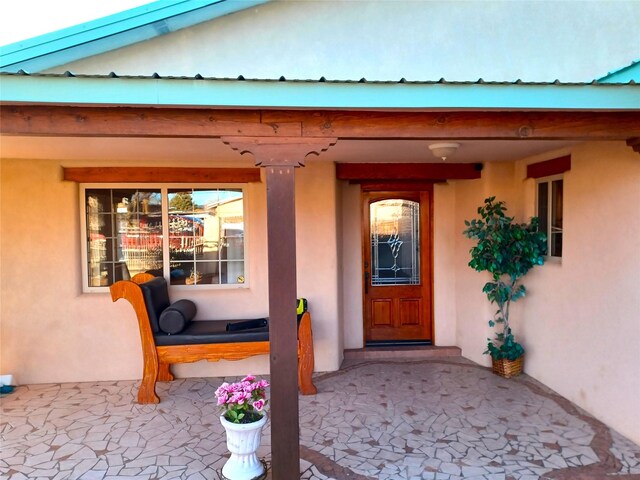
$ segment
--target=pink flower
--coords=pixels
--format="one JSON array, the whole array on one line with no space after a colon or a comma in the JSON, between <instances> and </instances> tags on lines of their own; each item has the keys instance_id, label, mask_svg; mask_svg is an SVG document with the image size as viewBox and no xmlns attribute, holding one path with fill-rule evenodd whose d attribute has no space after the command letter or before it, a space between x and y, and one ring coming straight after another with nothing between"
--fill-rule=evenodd
<instances>
[{"instance_id":1,"label":"pink flower","mask_svg":"<svg viewBox=\"0 0 640 480\"><path fill-rule=\"evenodd\" d=\"M235 419L236 423L239 423L238 416L252 410L259 412L263 411L267 403L265 390L270 384L265 380L257 380L253 375L249 375L240 381L231 384L224 382L215 392L218 405L223 409L225 417L230 412L235 413L230 417Z\"/></svg>"},{"instance_id":2,"label":"pink flower","mask_svg":"<svg viewBox=\"0 0 640 480\"><path fill-rule=\"evenodd\" d=\"M228 391L229 384L225 382L216 390L215 394L218 398L219 397L223 395L226 395Z\"/></svg>"},{"instance_id":3,"label":"pink flower","mask_svg":"<svg viewBox=\"0 0 640 480\"><path fill-rule=\"evenodd\" d=\"M241 390L242 390L242 385L239 383L234 383L228 386L228 391L231 392L237 392Z\"/></svg>"},{"instance_id":4,"label":"pink flower","mask_svg":"<svg viewBox=\"0 0 640 480\"><path fill-rule=\"evenodd\" d=\"M244 392L235 392L231 397L227 403L237 403L238 405L242 405L247 401L251 399L250 395Z\"/></svg>"}]
</instances>

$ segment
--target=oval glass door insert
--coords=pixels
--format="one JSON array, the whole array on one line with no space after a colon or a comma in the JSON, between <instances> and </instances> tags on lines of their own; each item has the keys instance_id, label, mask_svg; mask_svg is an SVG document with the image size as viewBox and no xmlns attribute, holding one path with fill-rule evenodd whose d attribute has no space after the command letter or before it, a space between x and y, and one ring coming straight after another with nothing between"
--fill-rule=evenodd
<instances>
[{"instance_id":1,"label":"oval glass door insert","mask_svg":"<svg viewBox=\"0 0 640 480\"><path fill-rule=\"evenodd\" d=\"M416 285L420 284L420 204L414 201L402 199L386 199L370 203L371 286Z\"/></svg>"}]
</instances>

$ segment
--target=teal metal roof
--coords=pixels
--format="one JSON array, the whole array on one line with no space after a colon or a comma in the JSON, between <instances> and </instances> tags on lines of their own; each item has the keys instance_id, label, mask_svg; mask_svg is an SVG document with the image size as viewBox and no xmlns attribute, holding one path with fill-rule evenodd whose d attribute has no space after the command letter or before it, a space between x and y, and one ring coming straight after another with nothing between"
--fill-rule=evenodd
<instances>
[{"instance_id":1,"label":"teal metal roof","mask_svg":"<svg viewBox=\"0 0 640 480\"><path fill-rule=\"evenodd\" d=\"M268 2L269 0L158 0L158 1L82 24L5 46L0 47L0 71L15 72L21 69L33 72L37 72L153 38L161 35Z\"/></svg>"},{"instance_id":2,"label":"teal metal roof","mask_svg":"<svg viewBox=\"0 0 640 480\"><path fill-rule=\"evenodd\" d=\"M609 73L609 74L597 80L600 83L620 83L634 81L637 83L640 83L640 60L635 60L631 64Z\"/></svg>"},{"instance_id":3,"label":"teal metal roof","mask_svg":"<svg viewBox=\"0 0 640 480\"><path fill-rule=\"evenodd\" d=\"M601 83L564 83L557 81L552 83L514 82L448 82L444 80L425 82L408 82L403 79L396 82L343 81L317 80L261 80L205 78L199 75L194 77L126 76L88 76L67 74L29 74L23 72L16 74L0 74L0 103L29 103L67 105L176 106L204 106L228 108L288 108L327 109L480 109L607 110L640 110L640 86L633 81L621 84Z\"/></svg>"}]
</instances>

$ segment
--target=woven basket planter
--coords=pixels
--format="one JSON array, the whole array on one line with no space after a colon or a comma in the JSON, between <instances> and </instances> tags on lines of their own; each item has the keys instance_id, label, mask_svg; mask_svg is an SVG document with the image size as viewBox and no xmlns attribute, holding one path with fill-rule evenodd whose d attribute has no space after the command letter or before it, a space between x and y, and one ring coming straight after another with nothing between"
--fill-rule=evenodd
<instances>
[{"instance_id":1,"label":"woven basket planter","mask_svg":"<svg viewBox=\"0 0 640 480\"><path fill-rule=\"evenodd\" d=\"M505 378L509 378L517 376L522 373L524 360L524 355L515 360L501 359L500 360L492 359L493 371L494 374L501 376Z\"/></svg>"}]
</instances>

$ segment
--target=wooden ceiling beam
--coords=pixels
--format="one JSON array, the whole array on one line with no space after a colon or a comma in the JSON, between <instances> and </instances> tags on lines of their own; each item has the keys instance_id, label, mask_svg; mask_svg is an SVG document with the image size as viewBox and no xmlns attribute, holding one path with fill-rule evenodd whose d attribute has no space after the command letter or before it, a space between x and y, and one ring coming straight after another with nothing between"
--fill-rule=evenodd
<instances>
[{"instance_id":1,"label":"wooden ceiling beam","mask_svg":"<svg viewBox=\"0 0 640 480\"><path fill-rule=\"evenodd\" d=\"M63 180L72 181L83 183L215 183L238 183L261 182L260 168L193 168L171 167L64 167L63 172Z\"/></svg>"},{"instance_id":2,"label":"wooden ceiling beam","mask_svg":"<svg viewBox=\"0 0 640 480\"><path fill-rule=\"evenodd\" d=\"M405 181L441 181L451 179L476 179L481 177L482 164L442 163L337 163L336 168L336 178L357 183L375 181L388 181L392 180Z\"/></svg>"},{"instance_id":3,"label":"wooden ceiling beam","mask_svg":"<svg viewBox=\"0 0 640 480\"><path fill-rule=\"evenodd\" d=\"M585 140L623 140L640 135L640 111L610 112L556 111L442 111L438 112L326 111L313 112L295 111L263 111L263 121L274 123L299 122L303 127L303 136L325 136L343 138L434 139L525 139L548 140L558 139Z\"/></svg>"},{"instance_id":4,"label":"wooden ceiling beam","mask_svg":"<svg viewBox=\"0 0 640 480\"><path fill-rule=\"evenodd\" d=\"M213 138L225 135L246 136L274 136L279 135L300 136L302 127L298 124L278 125L262 122L260 111L250 110L228 110L173 108L102 107L54 106L31 105L9 105L0 107L0 133L15 135L114 137L172 137Z\"/></svg>"},{"instance_id":5,"label":"wooden ceiling beam","mask_svg":"<svg viewBox=\"0 0 640 480\"><path fill-rule=\"evenodd\" d=\"M353 139L422 139L496 140L513 139L552 140L624 140L640 137L640 111L608 112L560 111L451 111L445 112L381 111L326 111L226 110L183 108L95 107L25 105L5 105L0 108L0 132L9 135L96 136L131 137L204 137L215 138L224 136L279 137L311 137Z\"/></svg>"}]
</instances>

